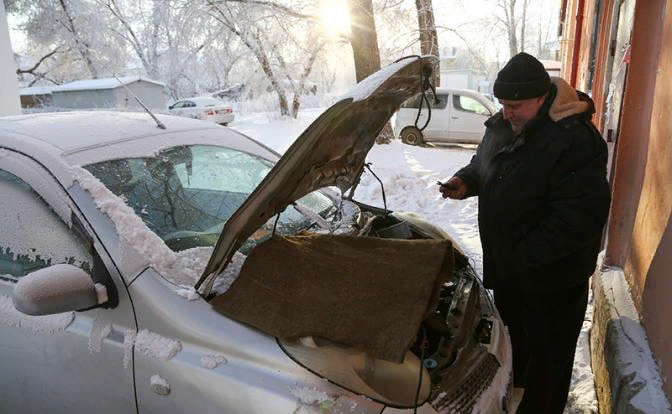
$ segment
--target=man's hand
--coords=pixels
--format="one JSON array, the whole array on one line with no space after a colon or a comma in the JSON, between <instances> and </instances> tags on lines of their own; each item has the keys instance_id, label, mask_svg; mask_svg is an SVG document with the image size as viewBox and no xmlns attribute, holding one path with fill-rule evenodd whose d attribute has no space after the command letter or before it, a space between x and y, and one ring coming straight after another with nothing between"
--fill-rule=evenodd
<instances>
[{"instance_id":1,"label":"man's hand","mask_svg":"<svg viewBox=\"0 0 672 414\"><path fill-rule=\"evenodd\" d=\"M462 179L458 177L454 176L444 183L439 182L440 187L440 191L444 199L445 198L457 199L459 200L464 199L467 193L467 189L466 185Z\"/></svg>"}]
</instances>

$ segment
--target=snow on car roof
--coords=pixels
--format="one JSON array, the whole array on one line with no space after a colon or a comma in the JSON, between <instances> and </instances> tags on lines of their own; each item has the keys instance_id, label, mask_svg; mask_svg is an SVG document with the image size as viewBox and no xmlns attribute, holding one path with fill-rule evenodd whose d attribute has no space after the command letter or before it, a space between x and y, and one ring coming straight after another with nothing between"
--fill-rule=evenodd
<instances>
[{"instance_id":1,"label":"snow on car roof","mask_svg":"<svg viewBox=\"0 0 672 414\"><path fill-rule=\"evenodd\" d=\"M150 79L137 76L129 76L125 77L92 79L75 81L52 88L52 92L78 91L81 90L91 90L112 89L138 81L143 81L161 86L165 86L163 83Z\"/></svg>"},{"instance_id":2,"label":"snow on car roof","mask_svg":"<svg viewBox=\"0 0 672 414\"><path fill-rule=\"evenodd\" d=\"M166 115L156 115L167 128L161 130L148 114L140 112L88 111L68 112L48 113L0 117L0 146L27 154L49 168L64 185L69 186L72 181L71 167L123 157L135 157L150 156L164 148L177 145L196 144L225 145L272 159L277 156L269 150L265 150L248 137L230 129L212 123L181 117Z\"/></svg>"}]
</instances>

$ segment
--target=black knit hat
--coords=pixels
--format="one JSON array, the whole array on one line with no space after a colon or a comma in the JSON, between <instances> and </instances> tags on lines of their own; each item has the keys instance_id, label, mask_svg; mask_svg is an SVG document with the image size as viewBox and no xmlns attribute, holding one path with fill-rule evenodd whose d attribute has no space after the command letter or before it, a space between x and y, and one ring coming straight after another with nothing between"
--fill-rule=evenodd
<instances>
[{"instance_id":1,"label":"black knit hat","mask_svg":"<svg viewBox=\"0 0 672 414\"><path fill-rule=\"evenodd\" d=\"M528 54L523 52L512 57L498 74L493 88L494 94L498 99L515 100L524 100L542 96L550 90L551 84L550 78L542 63L534 57Z\"/></svg>"}]
</instances>

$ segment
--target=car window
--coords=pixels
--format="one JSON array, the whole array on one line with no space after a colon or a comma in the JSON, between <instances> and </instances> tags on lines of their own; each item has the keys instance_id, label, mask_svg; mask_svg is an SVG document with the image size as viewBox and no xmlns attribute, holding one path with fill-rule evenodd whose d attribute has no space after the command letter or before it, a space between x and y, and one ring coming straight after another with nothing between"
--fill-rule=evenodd
<instances>
[{"instance_id":1,"label":"car window","mask_svg":"<svg viewBox=\"0 0 672 414\"><path fill-rule=\"evenodd\" d=\"M205 107L212 106L218 106L223 104L223 102L214 98L201 98L196 102L201 106L207 106Z\"/></svg>"},{"instance_id":2,"label":"car window","mask_svg":"<svg viewBox=\"0 0 672 414\"><path fill-rule=\"evenodd\" d=\"M437 94L437 100L434 99L434 95L431 91L427 91L426 95L432 109L445 109L447 105L448 98L448 94ZM422 97L422 94L418 94L402 103L401 108L408 108L419 109ZM427 106L426 102L422 104L424 108L428 107Z\"/></svg>"},{"instance_id":3,"label":"car window","mask_svg":"<svg viewBox=\"0 0 672 414\"><path fill-rule=\"evenodd\" d=\"M51 265L65 263L77 266L90 273L93 265L92 246L71 229L26 182L6 171L0 169L0 229L0 275L9 276L17 278Z\"/></svg>"},{"instance_id":4,"label":"car window","mask_svg":"<svg viewBox=\"0 0 672 414\"><path fill-rule=\"evenodd\" d=\"M176 102L173 106L173 108L182 108L184 106L184 102L183 101L180 101Z\"/></svg>"},{"instance_id":5,"label":"car window","mask_svg":"<svg viewBox=\"0 0 672 414\"><path fill-rule=\"evenodd\" d=\"M455 94L453 96L453 102L454 108L460 111L468 112L477 114L482 115L490 116L491 114L489 110L482 104L475 99L467 96Z\"/></svg>"},{"instance_id":6,"label":"car window","mask_svg":"<svg viewBox=\"0 0 672 414\"><path fill-rule=\"evenodd\" d=\"M168 246L177 251L199 246L214 246L225 223L250 195L272 168L273 163L260 157L232 148L208 145L174 147L163 151L155 158L133 158L114 160L84 166L111 191L124 199L149 228L165 241ZM280 216L277 229L279 234L293 234L306 228L315 221L290 205ZM333 201L321 193L313 192L298 201L318 214L324 214L333 207Z\"/></svg>"},{"instance_id":7,"label":"car window","mask_svg":"<svg viewBox=\"0 0 672 414\"><path fill-rule=\"evenodd\" d=\"M191 101L185 101L184 106L185 107L195 107L197 106L195 102Z\"/></svg>"}]
</instances>

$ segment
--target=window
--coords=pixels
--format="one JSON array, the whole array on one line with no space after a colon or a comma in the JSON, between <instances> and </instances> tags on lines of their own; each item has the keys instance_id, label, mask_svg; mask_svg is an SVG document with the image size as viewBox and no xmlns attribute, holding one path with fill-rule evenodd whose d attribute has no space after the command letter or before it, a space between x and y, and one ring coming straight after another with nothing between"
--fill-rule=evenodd
<instances>
[{"instance_id":1,"label":"window","mask_svg":"<svg viewBox=\"0 0 672 414\"><path fill-rule=\"evenodd\" d=\"M151 230L164 240L168 246L177 251L200 246L214 246L225 223L242 204L272 168L273 164L269 161L254 155L231 148L207 145L169 147L153 158L133 158L105 161L85 167L116 195L122 197ZM279 216L278 234L293 234L310 226L313 220L291 205ZM301 198L297 202L323 217L333 208L333 202L320 192L312 192ZM270 225L272 230L273 217Z\"/></svg>"},{"instance_id":2,"label":"window","mask_svg":"<svg viewBox=\"0 0 672 414\"><path fill-rule=\"evenodd\" d=\"M180 101L176 103L173 106L173 108L181 108L185 106L185 102L184 101Z\"/></svg>"},{"instance_id":3,"label":"window","mask_svg":"<svg viewBox=\"0 0 672 414\"><path fill-rule=\"evenodd\" d=\"M445 109L447 105L448 95L444 94L437 94L438 104L436 101L432 92L427 90L426 95L432 109ZM422 98L422 94L418 94L402 103L401 108L407 108L418 109L420 106L420 102ZM426 101L422 104L424 109L428 108L427 107Z\"/></svg>"},{"instance_id":4,"label":"window","mask_svg":"<svg viewBox=\"0 0 672 414\"><path fill-rule=\"evenodd\" d=\"M470 97L461 95L453 94L453 100L454 108L459 111L474 113L481 115L490 116L491 114L489 110L482 104L476 100Z\"/></svg>"},{"instance_id":5,"label":"window","mask_svg":"<svg viewBox=\"0 0 672 414\"><path fill-rule=\"evenodd\" d=\"M51 265L65 263L77 266L91 274L93 263L93 257L91 245L74 233L47 204L27 183L9 172L0 169L0 229L0 275L17 278Z\"/></svg>"}]
</instances>

